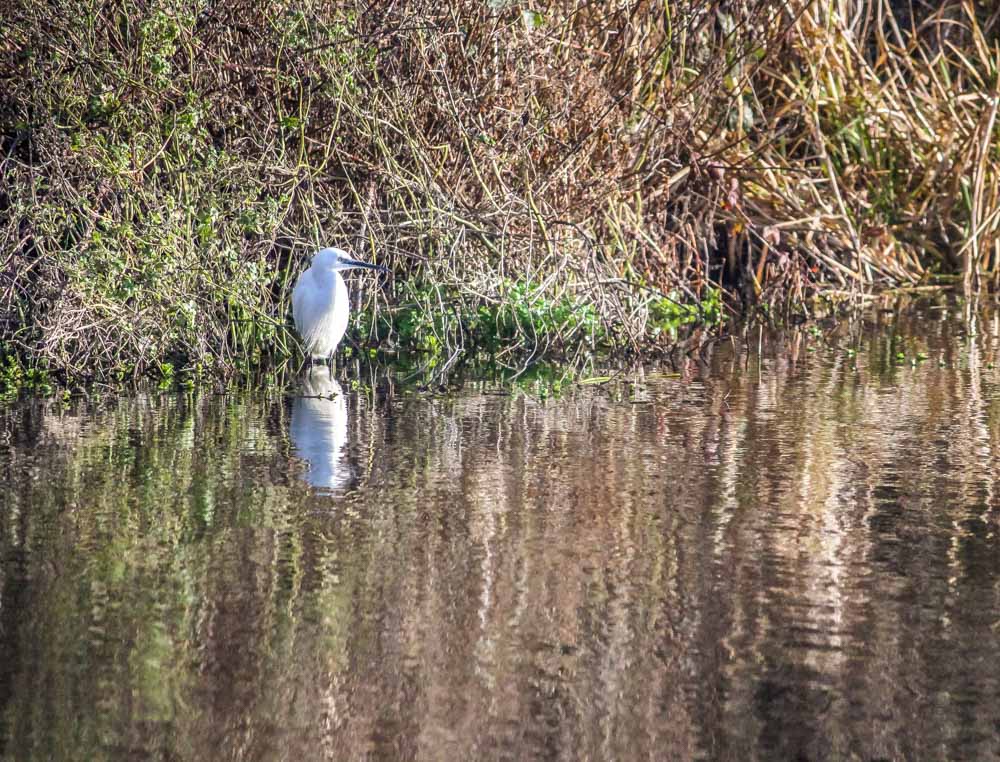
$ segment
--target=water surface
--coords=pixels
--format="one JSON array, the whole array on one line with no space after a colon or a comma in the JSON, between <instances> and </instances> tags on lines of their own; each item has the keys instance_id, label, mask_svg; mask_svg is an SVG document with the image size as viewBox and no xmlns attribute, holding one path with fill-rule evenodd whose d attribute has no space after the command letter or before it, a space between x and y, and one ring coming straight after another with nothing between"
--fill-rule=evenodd
<instances>
[{"instance_id":1,"label":"water surface","mask_svg":"<svg viewBox=\"0 0 1000 762\"><path fill-rule=\"evenodd\" d=\"M0 407L0 754L10 760L619 759L983 759L1000 757L1000 551L996 470L1000 444L999 322L989 312L970 323L950 304L899 313L877 311L833 329L752 333L677 364L625 373L609 383L551 386L467 381L456 391L432 394L407 388L387 373L358 387L349 372L306 379L297 397L281 391L20 402Z\"/></svg>"}]
</instances>

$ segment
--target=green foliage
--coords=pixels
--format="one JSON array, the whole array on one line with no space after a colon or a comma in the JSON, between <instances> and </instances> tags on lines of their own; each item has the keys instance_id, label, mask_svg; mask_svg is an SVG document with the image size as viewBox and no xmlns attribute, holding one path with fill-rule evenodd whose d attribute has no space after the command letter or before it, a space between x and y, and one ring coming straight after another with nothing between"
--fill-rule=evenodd
<instances>
[{"instance_id":1,"label":"green foliage","mask_svg":"<svg viewBox=\"0 0 1000 762\"><path fill-rule=\"evenodd\" d=\"M699 303L687 303L679 301L679 295L675 294L655 300L650 306L650 320L654 331L675 335L678 328L697 322L710 326L719 326L723 321L723 311L721 290L709 287L705 291Z\"/></svg>"},{"instance_id":2,"label":"green foliage","mask_svg":"<svg viewBox=\"0 0 1000 762\"><path fill-rule=\"evenodd\" d=\"M507 281L502 286L503 298L498 303L480 306L470 321L469 329L484 345L494 350L526 337L541 338L566 343L568 337L582 338L593 344L606 337L593 304L573 299L570 295L552 296L545 294L540 285L522 281L516 282Z\"/></svg>"},{"instance_id":3,"label":"green foliage","mask_svg":"<svg viewBox=\"0 0 1000 762\"><path fill-rule=\"evenodd\" d=\"M53 394L54 386L49 374L45 369L34 367L26 367L14 353L0 354L0 398L9 398L17 396L22 390L46 396Z\"/></svg>"},{"instance_id":4,"label":"green foliage","mask_svg":"<svg viewBox=\"0 0 1000 762\"><path fill-rule=\"evenodd\" d=\"M592 346L606 345L610 338L592 303L569 295L547 293L540 285L523 281L504 280L497 286L501 296L490 300L472 300L458 290L427 284L407 284L407 297L400 306L377 313L367 312L357 317L358 334L362 341L376 342L391 341L398 350L437 354L460 347L466 351L484 350L488 353L515 350L529 352L541 345L562 351L583 342Z\"/></svg>"}]
</instances>

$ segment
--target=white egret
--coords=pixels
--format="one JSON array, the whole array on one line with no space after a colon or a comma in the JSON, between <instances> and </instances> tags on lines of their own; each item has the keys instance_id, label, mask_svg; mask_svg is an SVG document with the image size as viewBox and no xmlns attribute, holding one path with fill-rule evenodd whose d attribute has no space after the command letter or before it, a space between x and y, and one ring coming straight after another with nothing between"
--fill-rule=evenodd
<instances>
[{"instance_id":1,"label":"white egret","mask_svg":"<svg viewBox=\"0 0 1000 762\"><path fill-rule=\"evenodd\" d=\"M329 366L317 365L310 367L303 380L302 395L294 399L290 425L291 440L298 455L309 464L304 479L314 487L323 490L336 490L348 486L353 477L352 470L345 453L348 437L348 414L345 396L339 384L333 377Z\"/></svg>"},{"instance_id":2,"label":"white egret","mask_svg":"<svg viewBox=\"0 0 1000 762\"><path fill-rule=\"evenodd\" d=\"M349 316L349 298L347 288L340 271L355 268L364 268L387 272L386 268L353 259L343 250L336 248L324 248L315 254L311 266L300 275L292 291L293 320L308 354L313 359L327 359L333 355L347 328Z\"/></svg>"}]
</instances>

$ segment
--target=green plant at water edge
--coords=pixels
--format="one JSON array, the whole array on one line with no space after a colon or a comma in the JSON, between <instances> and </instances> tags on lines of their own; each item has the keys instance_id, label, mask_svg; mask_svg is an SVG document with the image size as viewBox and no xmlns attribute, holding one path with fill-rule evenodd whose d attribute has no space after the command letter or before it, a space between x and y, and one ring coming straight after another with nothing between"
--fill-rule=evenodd
<instances>
[{"instance_id":1,"label":"green plant at water edge","mask_svg":"<svg viewBox=\"0 0 1000 762\"><path fill-rule=\"evenodd\" d=\"M43 369L31 367L25 367L18 357L12 353L4 354L0 351L0 397L12 397L23 391L29 391L46 396L51 394L54 389L49 373Z\"/></svg>"},{"instance_id":2,"label":"green plant at water edge","mask_svg":"<svg viewBox=\"0 0 1000 762\"><path fill-rule=\"evenodd\" d=\"M716 288L707 288L700 302L696 303L687 303L680 301L680 295L676 294L656 300L650 306L650 321L654 332L665 332L674 336L678 328L698 322L710 326L720 326L724 316L721 291Z\"/></svg>"},{"instance_id":3,"label":"green plant at water edge","mask_svg":"<svg viewBox=\"0 0 1000 762\"><path fill-rule=\"evenodd\" d=\"M567 294L556 296L546 294L539 285L523 281L513 282L506 281L502 287L503 296L498 303L479 307L470 324L470 329L483 345L495 351L516 341L523 341L528 337L546 339L566 345L579 338L593 344L606 337L593 304L578 300Z\"/></svg>"},{"instance_id":4,"label":"green plant at water edge","mask_svg":"<svg viewBox=\"0 0 1000 762\"><path fill-rule=\"evenodd\" d=\"M521 281L502 280L496 286L495 295L473 299L456 288L409 284L402 305L380 311L363 313L357 317L358 334L362 341L389 342L398 350L425 352L434 355L455 350L497 352L528 352L542 344L553 351L562 350L582 342L592 345L604 345L610 337L593 304L566 293L548 293L538 284Z\"/></svg>"}]
</instances>

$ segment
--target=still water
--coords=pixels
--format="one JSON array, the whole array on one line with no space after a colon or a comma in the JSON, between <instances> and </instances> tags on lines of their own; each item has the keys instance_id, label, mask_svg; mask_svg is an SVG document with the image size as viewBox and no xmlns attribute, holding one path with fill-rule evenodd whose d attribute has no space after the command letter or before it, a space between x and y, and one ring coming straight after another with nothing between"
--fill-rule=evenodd
<instances>
[{"instance_id":1,"label":"still water","mask_svg":"<svg viewBox=\"0 0 1000 762\"><path fill-rule=\"evenodd\" d=\"M417 391L387 372L353 389L350 369L331 378L315 371L297 390L193 395L150 393L128 398L8 403L0 409L0 756L12 760L394 760L987 759L1000 757L1000 501L996 476L1000 443L1000 322L987 312L971 323L948 303L901 312L874 310L834 328L750 334L675 365L626 372L603 384L466 382L449 392Z\"/></svg>"}]
</instances>

